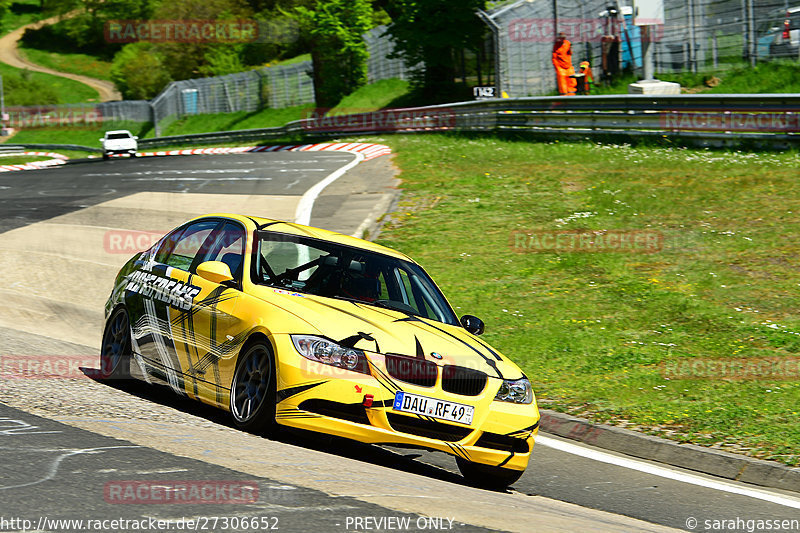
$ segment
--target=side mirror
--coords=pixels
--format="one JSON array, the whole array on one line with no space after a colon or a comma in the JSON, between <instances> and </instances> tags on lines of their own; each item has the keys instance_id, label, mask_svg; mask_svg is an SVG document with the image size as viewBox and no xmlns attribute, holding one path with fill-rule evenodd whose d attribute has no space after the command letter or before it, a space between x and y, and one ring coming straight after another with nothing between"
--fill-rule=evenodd
<instances>
[{"instance_id":1,"label":"side mirror","mask_svg":"<svg viewBox=\"0 0 800 533\"><path fill-rule=\"evenodd\" d=\"M197 266L197 274L203 278L214 283L223 284L234 280L229 267L227 264L220 261L206 261Z\"/></svg>"},{"instance_id":2,"label":"side mirror","mask_svg":"<svg viewBox=\"0 0 800 533\"><path fill-rule=\"evenodd\" d=\"M100 138L100 139L97 140L102 143L104 140L104 138Z\"/></svg>"},{"instance_id":3,"label":"side mirror","mask_svg":"<svg viewBox=\"0 0 800 533\"><path fill-rule=\"evenodd\" d=\"M137 136L133 136L134 141L135 140L137 140L140 138Z\"/></svg>"},{"instance_id":4,"label":"side mirror","mask_svg":"<svg viewBox=\"0 0 800 533\"><path fill-rule=\"evenodd\" d=\"M472 315L463 315L460 320L461 325L469 332L475 335L481 335L484 331L484 322L480 319Z\"/></svg>"}]
</instances>

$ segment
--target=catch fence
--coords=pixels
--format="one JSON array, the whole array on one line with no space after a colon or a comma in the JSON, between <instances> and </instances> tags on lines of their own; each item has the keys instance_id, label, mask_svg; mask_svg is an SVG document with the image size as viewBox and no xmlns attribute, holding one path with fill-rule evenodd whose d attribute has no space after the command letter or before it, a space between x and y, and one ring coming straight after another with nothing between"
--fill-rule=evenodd
<instances>
[{"instance_id":1,"label":"catch fence","mask_svg":"<svg viewBox=\"0 0 800 533\"><path fill-rule=\"evenodd\" d=\"M632 1L610 2L606 0L517 0L493 4L484 17L495 33L495 37L500 89L515 97L552 94L556 89L554 68L551 61L553 42L558 32L564 32L573 46L573 64L577 70L580 61L590 60L596 77L603 69L603 47L610 48L616 38L622 64L641 74L642 53L640 28L633 25ZM664 25L656 26L653 32L654 65L656 74L684 72L716 72L761 61L780 59L797 61L800 50L800 8L800 1L782 0L664 0Z\"/></svg>"}]
</instances>

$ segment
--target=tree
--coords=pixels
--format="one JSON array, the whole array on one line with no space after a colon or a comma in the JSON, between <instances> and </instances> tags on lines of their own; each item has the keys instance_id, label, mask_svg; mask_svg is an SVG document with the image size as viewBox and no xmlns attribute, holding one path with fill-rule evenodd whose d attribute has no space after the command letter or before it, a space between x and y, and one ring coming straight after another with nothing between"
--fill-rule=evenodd
<instances>
[{"instance_id":1,"label":"tree","mask_svg":"<svg viewBox=\"0 0 800 533\"><path fill-rule=\"evenodd\" d=\"M366 84L368 51L362 36L370 27L372 10L369 0L317 0L313 10L302 8L296 9L302 30L307 34L311 44L311 51L315 89L315 99L318 106L324 108L334 107L345 96Z\"/></svg>"},{"instance_id":2,"label":"tree","mask_svg":"<svg viewBox=\"0 0 800 533\"><path fill-rule=\"evenodd\" d=\"M115 20L147 19L151 16L156 0L49 0L43 3L43 10L62 15L77 10L78 12L75 16L65 19L62 23L66 31L67 36L80 48L93 49L109 47L116 51L120 46L105 42L104 27L107 22Z\"/></svg>"},{"instance_id":3,"label":"tree","mask_svg":"<svg viewBox=\"0 0 800 533\"><path fill-rule=\"evenodd\" d=\"M446 101L455 87L456 52L465 48L478 49L482 42L486 29L485 25L476 15L476 10L485 8L486 0L388 0L385 8L393 20L388 29L396 45L396 55L403 57L408 65L420 64L421 68L413 80L415 86L423 90L423 95L432 101Z\"/></svg>"},{"instance_id":4,"label":"tree","mask_svg":"<svg viewBox=\"0 0 800 533\"><path fill-rule=\"evenodd\" d=\"M150 43L133 43L125 46L114 58L111 71L111 78L125 99L150 99L154 97L171 81L169 73L160 54L156 53L155 46Z\"/></svg>"},{"instance_id":5,"label":"tree","mask_svg":"<svg viewBox=\"0 0 800 533\"><path fill-rule=\"evenodd\" d=\"M234 48L238 51L242 43L209 42L201 40L197 42L161 43L157 45L158 50L163 56L172 78L176 80L195 78L203 75L214 74L225 71L223 64L230 65L231 55L222 51L226 48ZM248 19L253 15L249 5L243 0L171 0L163 2L155 14L155 18L161 20L176 20L231 21Z\"/></svg>"}]
</instances>

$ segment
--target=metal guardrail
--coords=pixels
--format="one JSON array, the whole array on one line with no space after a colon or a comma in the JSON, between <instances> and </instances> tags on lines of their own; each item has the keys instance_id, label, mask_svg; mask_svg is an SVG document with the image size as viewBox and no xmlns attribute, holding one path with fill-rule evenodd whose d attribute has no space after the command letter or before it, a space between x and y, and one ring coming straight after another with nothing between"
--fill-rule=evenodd
<instances>
[{"instance_id":1,"label":"metal guardrail","mask_svg":"<svg viewBox=\"0 0 800 533\"><path fill-rule=\"evenodd\" d=\"M373 112L338 116L321 116L292 122L282 127L205 133L141 139L138 144L143 148L226 143L256 143L290 137L340 136L354 134L420 133L449 131L456 132L505 132L524 133L547 137L562 136L576 136L582 138L612 138L665 137L687 143L709 146L736 145L746 141L768 148L783 148L800 145L800 94L734 95L700 95L666 96L624 95L562 97L539 97L485 100L415 108L382 110ZM40 148L82 149L96 152L101 149L68 145L25 145Z\"/></svg>"},{"instance_id":2,"label":"metal guardrail","mask_svg":"<svg viewBox=\"0 0 800 533\"><path fill-rule=\"evenodd\" d=\"M91 147L73 144L55 144L49 143L45 144L37 143L21 143L14 146L16 148L32 149L55 150L64 150L81 151L101 153L103 150L98 147Z\"/></svg>"}]
</instances>

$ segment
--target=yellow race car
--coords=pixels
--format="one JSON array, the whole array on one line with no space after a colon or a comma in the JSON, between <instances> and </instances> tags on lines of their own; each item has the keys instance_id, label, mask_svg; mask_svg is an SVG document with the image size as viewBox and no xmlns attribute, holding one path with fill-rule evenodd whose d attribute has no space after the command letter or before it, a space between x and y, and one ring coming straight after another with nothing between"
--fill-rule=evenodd
<instances>
[{"instance_id":1,"label":"yellow race car","mask_svg":"<svg viewBox=\"0 0 800 533\"><path fill-rule=\"evenodd\" d=\"M238 428L268 433L283 425L340 436L363 442L416 447L453 454L464 477L482 485L507 486L519 478L528 464L538 427L539 413L530 382L515 364L478 338L485 325L477 318L466 314L460 320L433 281L417 263L401 253L367 241L324 230L281 221L228 214L215 214L193 219L161 238L154 246L130 259L118 274L105 309L106 321L101 348L101 370L106 379L134 378L167 385L176 392L229 411Z\"/></svg>"}]
</instances>

